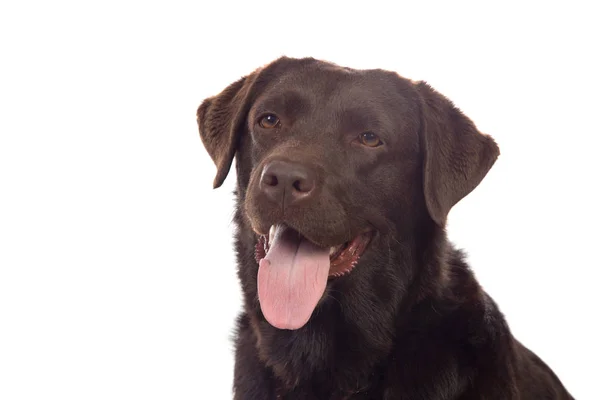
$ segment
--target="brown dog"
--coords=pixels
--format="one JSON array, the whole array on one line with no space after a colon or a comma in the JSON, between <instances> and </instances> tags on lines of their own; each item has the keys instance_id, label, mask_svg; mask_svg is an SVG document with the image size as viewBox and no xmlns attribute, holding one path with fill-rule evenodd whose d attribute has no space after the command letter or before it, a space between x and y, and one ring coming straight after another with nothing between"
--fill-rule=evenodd
<instances>
[{"instance_id":1,"label":"brown dog","mask_svg":"<svg viewBox=\"0 0 600 400\"><path fill-rule=\"evenodd\" d=\"M478 284L460 252L447 241L444 227L449 210L480 183L499 155L498 146L445 98L423 82L414 82L384 70L355 70L312 59L281 58L230 85L220 95L204 100L197 113L201 139L217 167L214 187L222 185L235 156L237 173L236 247L245 305L236 334L235 399L572 399L550 368L514 338L497 306Z\"/></svg>"}]
</instances>

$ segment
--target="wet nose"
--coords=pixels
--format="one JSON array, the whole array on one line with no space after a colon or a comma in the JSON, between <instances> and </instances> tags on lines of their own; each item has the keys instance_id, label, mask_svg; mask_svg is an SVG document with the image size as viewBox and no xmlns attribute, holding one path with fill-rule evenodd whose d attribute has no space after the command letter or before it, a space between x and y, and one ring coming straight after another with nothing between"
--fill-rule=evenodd
<instances>
[{"instance_id":1,"label":"wet nose","mask_svg":"<svg viewBox=\"0 0 600 400\"><path fill-rule=\"evenodd\" d=\"M302 200L307 200L315 193L316 181L314 172L301 164L282 160L274 160L265 165L262 172L260 183L260 189L270 200L279 204L283 202L283 206L287 206L298 202Z\"/></svg>"}]
</instances>

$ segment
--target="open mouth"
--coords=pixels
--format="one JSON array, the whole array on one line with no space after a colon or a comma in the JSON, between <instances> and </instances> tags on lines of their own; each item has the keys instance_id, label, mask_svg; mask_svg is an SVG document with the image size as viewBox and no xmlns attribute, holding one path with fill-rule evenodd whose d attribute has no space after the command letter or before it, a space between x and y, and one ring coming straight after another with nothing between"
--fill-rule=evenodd
<instances>
[{"instance_id":1,"label":"open mouth","mask_svg":"<svg viewBox=\"0 0 600 400\"><path fill-rule=\"evenodd\" d=\"M353 270L370 242L373 233L369 231L355 237L353 240L329 248L329 259L330 263L328 277L333 278L340 277L347 274ZM274 240L278 230L283 228L292 230L290 228L274 225L270 227L269 235L259 235L258 241L256 246L255 255L257 263L266 256L270 249L270 245ZM293 231L298 237L298 241L307 240L298 231Z\"/></svg>"},{"instance_id":2,"label":"open mouth","mask_svg":"<svg viewBox=\"0 0 600 400\"><path fill-rule=\"evenodd\" d=\"M355 266L371 240L371 232L359 235L352 240L337 246L326 248L317 245L293 229L283 224L272 226L269 235L260 235L256 248L255 256L259 264L257 279L258 299L264 316L269 323L278 329L299 329L307 323L323 295L329 279L348 274Z\"/></svg>"}]
</instances>

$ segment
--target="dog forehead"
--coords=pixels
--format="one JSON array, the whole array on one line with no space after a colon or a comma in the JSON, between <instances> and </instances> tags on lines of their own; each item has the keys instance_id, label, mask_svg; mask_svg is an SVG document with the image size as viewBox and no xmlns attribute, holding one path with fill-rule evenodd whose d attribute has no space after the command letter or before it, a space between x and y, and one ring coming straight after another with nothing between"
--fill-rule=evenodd
<instances>
[{"instance_id":1,"label":"dog forehead","mask_svg":"<svg viewBox=\"0 0 600 400\"><path fill-rule=\"evenodd\" d=\"M314 64L294 66L290 66L276 76L268 76L268 81L256 98L254 105L254 110L290 113L296 114L299 110L308 112L313 116L323 113L332 116L341 114L346 115L360 113L373 115L394 114L398 116L409 107L410 100L406 94L410 90L404 90L412 85L409 81L391 72L380 70L358 70L342 67L332 64L319 62Z\"/></svg>"},{"instance_id":2,"label":"dog forehead","mask_svg":"<svg viewBox=\"0 0 600 400\"><path fill-rule=\"evenodd\" d=\"M398 93L394 91L394 80L403 79L395 74L380 70L357 70L323 62L313 64L288 67L278 76L271 81L266 90L268 94L277 94L292 91L312 100L320 102L337 99L349 101L348 102L379 98L385 96L390 97Z\"/></svg>"}]
</instances>

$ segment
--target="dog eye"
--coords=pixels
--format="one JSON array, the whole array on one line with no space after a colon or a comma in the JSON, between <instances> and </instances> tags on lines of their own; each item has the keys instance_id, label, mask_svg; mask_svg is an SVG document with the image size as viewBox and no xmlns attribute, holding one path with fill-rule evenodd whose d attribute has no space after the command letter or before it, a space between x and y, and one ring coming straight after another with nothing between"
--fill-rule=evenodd
<instances>
[{"instance_id":1,"label":"dog eye","mask_svg":"<svg viewBox=\"0 0 600 400\"><path fill-rule=\"evenodd\" d=\"M272 129L277 127L280 125L280 121L278 117L276 115L272 114L266 114L259 119L259 126L266 129Z\"/></svg>"},{"instance_id":2,"label":"dog eye","mask_svg":"<svg viewBox=\"0 0 600 400\"><path fill-rule=\"evenodd\" d=\"M375 133L371 132L363 132L359 137L359 139L360 143L368 147L377 147L383 144L383 143Z\"/></svg>"}]
</instances>

